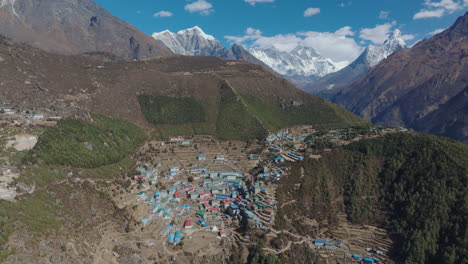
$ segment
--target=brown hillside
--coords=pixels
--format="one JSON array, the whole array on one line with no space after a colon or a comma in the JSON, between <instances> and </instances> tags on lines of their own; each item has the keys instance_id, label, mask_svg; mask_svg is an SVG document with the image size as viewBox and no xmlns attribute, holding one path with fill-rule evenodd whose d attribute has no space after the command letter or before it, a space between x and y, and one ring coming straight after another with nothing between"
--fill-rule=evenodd
<instances>
[{"instance_id":1,"label":"brown hillside","mask_svg":"<svg viewBox=\"0 0 468 264\"><path fill-rule=\"evenodd\" d=\"M184 97L191 97L204 101L217 98L222 84L227 82L237 93L260 98L264 104L289 104L293 101L304 103L312 103L318 107L323 107L337 115L347 118L351 115L322 99L313 97L298 89L285 80L265 71L261 67L243 62L228 62L212 57L194 57L174 56L143 61L125 62L114 62L100 56L67 56L50 54L26 45L19 45L3 37L0 41L0 74L2 78L0 85L0 105L17 106L26 110L52 110L57 115L66 116L81 115L91 111L107 115L125 118L143 126L149 126L142 113L136 95L145 94Z\"/></svg>"}]
</instances>

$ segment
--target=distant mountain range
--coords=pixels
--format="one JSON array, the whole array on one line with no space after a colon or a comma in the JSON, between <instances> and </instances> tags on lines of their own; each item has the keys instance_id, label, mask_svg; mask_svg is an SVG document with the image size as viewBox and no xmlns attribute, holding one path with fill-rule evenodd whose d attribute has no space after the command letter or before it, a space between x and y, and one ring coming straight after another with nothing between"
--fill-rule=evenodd
<instances>
[{"instance_id":1,"label":"distant mountain range","mask_svg":"<svg viewBox=\"0 0 468 264\"><path fill-rule=\"evenodd\" d=\"M251 63L261 65L266 69L277 73L290 80L298 86L303 87L311 81L330 73L337 71L346 66L346 63L335 63L331 60L319 55L314 49L306 47L298 47L290 52L281 51L273 48L265 49L256 48L246 49L240 45L236 44L230 49L225 48L217 39L212 36L205 33L200 27L197 26L192 28L180 31L176 33L167 30L151 35L157 40L161 41L172 51L177 54L192 56L215 56L227 60L244 60Z\"/></svg>"},{"instance_id":2,"label":"distant mountain range","mask_svg":"<svg viewBox=\"0 0 468 264\"><path fill-rule=\"evenodd\" d=\"M45 1L31 0L1 0L0 5L0 33L17 41L24 42L47 51L62 54L76 54L97 52L104 52L111 53L122 59L131 60L136 60L172 54L170 50L161 43L155 40L124 21L114 16L92 0L49 0Z\"/></svg>"},{"instance_id":3,"label":"distant mountain range","mask_svg":"<svg viewBox=\"0 0 468 264\"><path fill-rule=\"evenodd\" d=\"M339 70L348 65L346 62L336 63L331 60L320 55L313 48L308 47L299 46L289 52L283 51L273 48L264 49L258 48L249 49L249 52L254 56L268 65L277 72L292 81L300 87L304 87L309 83L316 80L321 77Z\"/></svg>"},{"instance_id":4,"label":"distant mountain range","mask_svg":"<svg viewBox=\"0 0 468 264\"><path fill-rule=\"evenodd\" d=\"M382 46L369 45L357 59L349 65L341 70L327 75L314 82L310 83L303 88L308 92L322 97L329 98L341 91L344 88L363 76L373 67L395 52L403 50L408 47L402 37L400 30L396 29L387 39Z\"/></svg>"},{"instance_id":5,"label":"distant mountain range","mask_svg":"<svg viewBox=\"0 0 468 264\"><path fill-rule=\"evenodd\" d=\"M309 93L325 92L319 96L327 97L327 93L337 93L340 89L361 77L370 69L395 51L405 49L406 45L399 30L395 30L382 46L368 46L359 58L350 65L346 62L336 62L321 55L310 47L299 46L288 52L272 48L254 48L246 49L236 43L230 50L214 37L205 33L199 26L195 27L179 31L175 33L168 30L152 34L153 38L162 42L174 53L189 56L213 56L228 60L244 60L251 63L261 65L266 69L273 71L289 80Z\"/></svg>"},{"instance_id":6,"label":"distant mountain range","mask_svg":"<svg viewBox=\"0 0 468 264\"><path fill-rule=\"evenodd\" d=\"M463 16L458 18L454 25L441 33L420 42L410 49L395 53L373 68L363 77L353 84L345 88L331 99L335 102L344 106L349 110L376 123L392 126L402 126L415 129L423 132L450 137L468 143L468 12Z\"/></svg>"},{"instance_id":7,"label":"distant mountain range","mask_svg":"<svg viewBox=\"0 0 468 264\"><path fill-rule=\"evenodd\" d=\"M210 35L205 33L200 27L196 26L195 27L183 30L176 33L167 30L157 33L153 33L153 38L164 43L173 53L189 56L212 56L227 60L243 60L253 64L260 65L265 69L271 72L275 72L271 68L262 61L253 56L246 49L241 46L236 44L230 49L225 48L217 39Z\"/></svg>"}]
</instances>

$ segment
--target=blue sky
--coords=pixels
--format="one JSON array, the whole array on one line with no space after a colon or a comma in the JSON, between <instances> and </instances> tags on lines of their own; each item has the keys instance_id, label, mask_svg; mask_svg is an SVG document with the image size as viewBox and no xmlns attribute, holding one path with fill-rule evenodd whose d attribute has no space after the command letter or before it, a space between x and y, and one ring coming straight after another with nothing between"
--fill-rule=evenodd
<instances>
[{"instance_id":1,"label":"blue sky","mask_svg":"<svg viewBox=\"0 0 468 264\"><path fill-rule=\"evenodd\" d=\"M392 30L399 29L403 32L404 38L410 45L419 40L430 37L435 31L449 27L461 15L468 10L468 0L140 0L136 1L120 0L94 0L112 13L128 22L148 34L165 30L177 31L198 25L207 33L214 36L226 46L230 46L235 42L250 46L266 47L271 46L286 50L302 45L313 47L320 53L336 61L352 60L369 44L381 44Z\"/></svg>"}]
</instances>

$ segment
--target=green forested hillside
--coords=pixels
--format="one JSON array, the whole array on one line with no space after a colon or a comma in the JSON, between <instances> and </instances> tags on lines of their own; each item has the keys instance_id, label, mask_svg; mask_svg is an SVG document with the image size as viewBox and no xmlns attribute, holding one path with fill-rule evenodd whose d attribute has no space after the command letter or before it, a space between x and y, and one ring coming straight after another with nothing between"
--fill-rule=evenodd
<instances>
[{"instance_id":1,"label":"green forested hillside","mask_svg":"<svg viewBox=\"0 0 468 264\"><path fill-rule=\"evenodd\" d=\"M48 165L61 165L85 168L94 168L110 164L115 163L126 157L138 144L142 143L145 137L143 130L127 121L116 118L110 118L102 116L95 116L93 122L87 122L79 120L66 120L60 121L56 127L47 129L40 137L37 144L29 154L27 158L32 161L42 161Z\"/></svg>"},{"instance_id":2,"label":"green forested hillside","mask_svg":"<svg viewBox=\"0 0 468 264\"><path fill-rule=\"evenodd\" d=\"M294 206L286 207L279 212L276 225L281 228L301 228L301 223L290 223L282 216L301 215L319 219L328 219L333 225L333 216L340 211L344 211L351 222L358 223L370 223L381 225L391 233L395 241L392 255L398 262L437 263L467 263L468 257L468 146L454 141L421 134L390 134L382 138L364 140L333 151L319 160L308 160L293 167L291 177L282 178L278 191L279 201L284 202L293 199L298 201ZM301 184L294 193L289 191L297 183ZM300 171L303 167L306 177L300 179ZM332 203L341 197L344 204Z\"/></svg>"},{"instance_id":3,"label":"green forested hillside","mask_svg":"<svg viewBox=\"0 0 468 264\"><path fill-rule=\"evenodd\" d=\"M281 103L279 99L273 103L251 95L239 94L224 82L220 87L219 97L203 100L185 97L176 97L145 95L139 95L140 107L147 121L155 126L161 137L181 135L186 136L203 134L214 135L221 139L232 140L240 140L262 138L269 133L288 127L298 125L313 125L318 128L339 128L353 126L368 126L368 122L336 105L319 98L307 98L303 104L294 105L290 102L286 104Z\"/></svg>"}]
</instances>

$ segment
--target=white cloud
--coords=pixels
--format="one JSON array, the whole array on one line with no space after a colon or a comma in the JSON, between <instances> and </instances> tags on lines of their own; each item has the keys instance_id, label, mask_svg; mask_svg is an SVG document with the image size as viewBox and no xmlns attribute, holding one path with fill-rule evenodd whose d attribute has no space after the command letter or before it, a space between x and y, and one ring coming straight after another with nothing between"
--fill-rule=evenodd
<instances>
[{"instance_id":1,"label":"white cloud","mask_svg":"<svg viewBox=\"0 0 468 264\"><path fill-rule=\"evenodd\" d=\"M275 48L282 51L291 51L299 45L312 48L325 57L329 58L336 62L347 61L352 61L359 56L363 49L351 36L355 34L348 25L334 32L319 32L311 31L277 35L269 37L263 35L261 31L257 29L247 29L245 36L226 36L225 38L229 41L235 43L242 44L248 47L271 48Z\"/></svg>"},{"instance_id":2,"label":"white cloud","mask_svg":"<svg viewBox=\"0 0 468 264\"><path fill-rule=\"evenodd\" d=\"M302 45L313 48L320 54L335 61L335 62L346 61L350 62L357 58L361 53L363 49L360 45L358 45L354 39L347 36L353 36L355 32L352 32L350 27L345 27L340 29L335 32L314 32L312 31L301 34L307 37L302 41Z\"/></svg>"},{"instance_id":3,"label":"white cloud","mask_svg":"<svg viewBox=\"0 0 468 264\"><path fill-rule=\"evenodd\" d=\"M360 31L360 38L362 39L371 41L376 44L382 44L387 38L390 32L394 25L396 25L396 21L391 23L386 23L381 25L377 25L373 28L365 28Z\"/></svg>"},{"instance_id":4,"label":"white cloud","mask_svg":"<svg viewBox=\"0 0 468 264\"><path fill-rule=\"evenodd\" d=\"M137 10L136 13L138 14L142 14L142 11L141 10Z\"/></svg>"},{"instance_id":5,"label":"white cloud","mask_svg":"<svg viewBox=\"0 0 468 264\"><path fill-rule=\"evenodd\" d=\"M401 36L403 40L404 40L406 41L415 39L415 35L409 34L405 34Z\"/></svg>"},{"instance_id":6,"label":"white cloud","mask_svg":"<svg viewBox=\"0 0 468 264\"><path fill-rule=\"evenodd\" d=\"M440 29L437 29L433 31L428 33L427 35L435 35L440 33L444 31L446 29L442 28L438 28Z\"/></svg>"},{"instance_id":7,"label":"white cloud","mask_svg":"<svg viewBox=\"0 0 468 264\"><path fill-rule=\"evenodd\" d=\"M379 19L388 19L390 12L391 11L380 11L379 15Z\"/></svg>"},{"instance_id":8,"label":"white cloud","mask_svg":"<svg viewBox=\"0 0 468 264\"><path fill-rule=\"evenodd\" d=\"M254 40L259 38L262 37L262 33L261 30L250 27L246 29L245 34L244 36L225 36L226 39L232 43L242 44L243 43L247 41Z\"/></svg>"},{"instance_id":9,"label":"white cloud","mask_svg":"<svg viewBox=\"0 0 468 264\"><path fill-rule=\"evenodd\" d=\"M243 0L253 6L257 5L255 4L258 3L271 3L276 1L274 0Z\"/></svg>"},{"instance_id":10,"label":"white cloud","mask_svg":"<svg viewBox=\"0 0 468 264\"><path fill-rule=\"evenodd\" d=\"M445 15L445 14L449 14L462 9L465 7L468 7L468 0L441 0L439 1L425 0L423 4L423 8L413 16L414 20L418 19L431 18L439 18Z\"/></svg>"},{"instance_id":11,"label":"white cloud","mask_svg":"<svg viewBox=\"0 0 468 264\"><path fill-rule=\"evenodd\" d=\"M168 11L163 11L165 10L161 11L160 11L154 14L153 16L157 18L172 17L173 15L173 13Z\"/></svg>"},{"instance_id":12,"label":"white cloud","mask_svg":"<svg viewBox=\"0 0 468 264\"><path fill-rule=\"evenodd\" d=\"M258 29L254 29L256 28L249 27L248 29L247 27L246 33L249 35L260 35L263 33Z\"/></svg>"},{"instance_id":13,"label":"white cloud","mask_svg":"<svg viewBox=\"0 0 468 264\"><path fill-rule=\"evenodd\" d=\"M352 4L352 1L348 1L346 2L342 2L339 4L337 5L342 8L349 6L353 5Z\"/></svg>"},{"instance_id":14,"label":"white cloud","mask_svg":"<svg viewBox=\"0 0 468 264\"><path fill-rule=\"evenodd\" d=\"M350 26L346 26L340 29L335 32L335 35L340 36L346 37L347 36L354 36L355 33L352 31Z\"/></svg>"},{"instance_id":15,"label":"white cloud","mask_svg":"<svg viewBox=\"0 0 468 264\"><path fill-rule=\"evenodd\" d=\"M424 4L427 6L432 7L439 8L443 8L450 11L454 11L458 10L462 8L464 4L463 5L462 1L458 2L453 0L442 0L439 2L432 1L428 0L426 0ZM466 0L465 0L465 4L466 4Z\"/></svg>"},{"instance_id":16,"label":"white cloud","mask_svg":"<svg viewBox=\"0 0 468 264\"><path fill-rule=\"evenodd\" d=\"M191 13L199 13L202 15L208 15L214 12L213 5L205 0L198 0L187 5L183 8L187 11Z\"/></svg>"},{"instance_id":17,"label":"white cloud","mask_svg":"<svg viewBox=\"0 0 468 264\"><path fill-rule=\"evenodd\" d=\"M307 8L304 12L304 17L310 17L320 13L320 8Z\"/></svg>"},{"instance_id":18,"label":"white cloud","mask_svg":"<svg viewBox=\"0 0 468 264\"><path fill-rule=\"evenodd\" d=\"M415 14L413 17L414 20L418 19L429 18L439 18L443 16L445 12L445 10L443 9L439 9L435 10L422 10Z\"/></svg>"}]
</instances>

